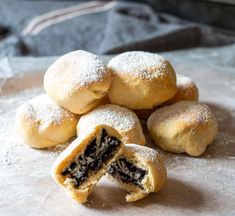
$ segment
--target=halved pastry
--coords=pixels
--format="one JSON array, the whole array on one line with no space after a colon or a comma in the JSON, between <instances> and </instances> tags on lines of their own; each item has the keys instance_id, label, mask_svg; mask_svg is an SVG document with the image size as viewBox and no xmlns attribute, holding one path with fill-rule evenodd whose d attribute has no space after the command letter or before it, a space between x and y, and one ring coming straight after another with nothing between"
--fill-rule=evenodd
<instances>
[{"instance_id":1,"label":"halved pastry","mask_svg":"<svg viewBox=\"0 0 235 216\"><path fill-rule=\"evenodd\" d=\"M149 193L158 191L165 185L167 174L163 161L158 152L153 149L146 147L134 144L127 144L122 153L118 157L111 165L108 170L108 174L114 181L118 182L121 187L125 189L130 193L126 197L126 201L129 202L136 201L147 196Z\"/></svg>"},{"instance_id":2,"label":"halved pastry","mask_svg":"<svg viewBox=\"0 0 235 216\"><path fill-rule=\"evenodd\" d=\"M110 165L117 157L121 152L124 146L121 141L121 137L116 130L111 127L104 125L98 125L87 133L73 141L73 142L57 159L53 167L52 171L52 175L56 182L68 191L77 202L82 203L87 202L87 198L98 181L107 170Z\"/></svg>"}]
</instances>

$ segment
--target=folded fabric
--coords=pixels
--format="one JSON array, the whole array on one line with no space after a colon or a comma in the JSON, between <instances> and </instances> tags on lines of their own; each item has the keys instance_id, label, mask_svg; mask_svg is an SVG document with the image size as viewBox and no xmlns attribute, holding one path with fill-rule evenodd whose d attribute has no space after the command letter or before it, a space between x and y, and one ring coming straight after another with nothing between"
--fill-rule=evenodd
<instances>
[{"instance_id":1,"label":"folded fabric","mask_svg":"<svg viewBox=\"0 0 235 216\"><path fill-rule=\"evenodd\" d=\"M159 51L179 49L200 46L214 46L223 45L235 42L235 33L213 28L205 25L193 23L164 13L156 13L148 4L113 1L93 2L71 2L61 1L57 2L45 1L41 1L35 2L10 0L8 1L0 0L1 9L0 18L0 26L9 27L9 33L2 36L0 30L0 55L25 55L42 56L59 55L77 49L84 49L97 54L106 54L117 53L129 50L142 50L155 52Z\"/></svg>"}]
</instances>

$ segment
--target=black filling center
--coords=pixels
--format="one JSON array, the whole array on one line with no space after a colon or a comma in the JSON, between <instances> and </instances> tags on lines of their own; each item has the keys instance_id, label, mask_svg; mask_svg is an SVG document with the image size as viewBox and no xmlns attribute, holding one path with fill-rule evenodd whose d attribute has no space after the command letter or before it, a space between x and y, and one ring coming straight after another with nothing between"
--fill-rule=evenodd
<instances>
[{"instance_id":1,"label":"black filling center","mask_svg":"<svg viewBox=\"0 0 235 216\"><path fill-rule=\"evenodd\" d=\"M144 189L142 184L141 183L142 179L143 180L147 173L147 171L136 166L125 158L123 157L121 158L120 158L116 161L112 163L108 170L108 173L113 176L113 177L118 179L125 183L130 184L130 183L141 188L142 189Z\"/></svg>"},{"instance_id":2,"label":"black filling center","mask_svg":"<svg viewBox=\"0 0 235 216\"><path fill-rule=\"evenodd\" d=\"M102 165L115 155L121 143L116 137L109 136L106 130L102 128L101 138L100 136L100 141L99 141L95 138L89 143L85 150L83 154L78 155L70 164L69 166L64 169L61 173L64 176L66 176L71 178L73 183L76 188L80 186L84 181L88 179L88 177L91 173L96 172L102 167Z\"/></svg>"}]
</instances>

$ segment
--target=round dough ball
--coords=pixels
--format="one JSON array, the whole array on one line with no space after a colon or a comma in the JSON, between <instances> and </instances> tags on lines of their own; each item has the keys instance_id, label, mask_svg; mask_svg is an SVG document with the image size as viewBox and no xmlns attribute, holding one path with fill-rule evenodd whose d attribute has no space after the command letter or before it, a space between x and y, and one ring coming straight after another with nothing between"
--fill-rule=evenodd
<instances>
[{"instance_id":1,"label":"round dough ball","mask_svg":"<svg viewBox=\"0 0 235 216\"><path fill-rule=\"evenodd\" d=\"M109 94L110 99L111 103L121 105L131 109L151 109L155 106L164 102L171 98L176 92L176 78L174 70L170 63L162 57L156 54L146 52L138 51L131 52L126 52L119 55L110 60L108 64L108 68L113 72L113 78L110 89Z\"/></svg>"},{"instance_id":2,"label":"round dough ball","mask_svg":"<svg viewBox=\"0 0 235 216\"><path fill-rule=\"evenodd\" d=\"M172 105L163 107L156 110L149 118L147 122L147 126L151 137L156 144L164 150L177 153L181 153L185 152L192 156L198 156L202 154L205 150L208 145L211 144L214 139L217 132L217 122L213 114L210 109L207 105L195 102L189 101L181 101Z\"/></svg>"},{"instance_id":3,"label":"round dough ball","mask_svg":"<svg viewBox=\"0 0 235 216\"><path fill-rule=\"evenodd\" d=\"M45 74L44 79L44 86L45 90L52 99L59 105L66 108L72 112L78 114L83 114L87 112L98 105L101 98L103 98L107 93L109 89L111 82L111 73L104 64L97 56L85 51L79 50L68 53L57 59L48 69Z\"/></svg>"},{"instance_id":4,"label":"round dough ball","mask_svg":"<svg viewBox=\"0 0 235 216\"><path fill-rule=\"evenodd\" d=\"M181 75L178 74L176 75L177 79L177 90L175 95L169 100L160 105L161 106L169 105L177 102L182 100L197 101L198 101L199 96L198 89L196 85L191 78ZM148 109L134 110L134 111L140 119L142 119L147 120L152 113L158 108L156 107L152 108L154 109Z\"/></svg>"},{"instance_id":5,"label":"round dough ball","mask_svg":"<svg viewBox=\"0 0 235 216\"><path fill-rule=\"evenodd\" d=\"M175 95L169 100L164 103L165 104L172 104L182 100L197 101L198 101L199 95L198 89L196 85L190 77L185 76L177 74L177 90Z\"/></svg>"},{"instance_id":6,"label":"round dough ball","mask_svg":"<svg viewBox=\"0 0 235 216\"><path fill-rule=\"evenodd\" d=\"M52 101L48 95L42 94L30 100L19 107L16 114L16 120L15 120L17 132L20 134L24 142L31 147L38 148L45 148L55 146L64 143L74 136L76 135L76 125L78 120L78 116L70 112L64 108L60 107Z\"/></svg>"},{"instance_id":7,"label":"round dough ball","mask_svg":"<svg viewBox=\"0 0 235 216\"><path fill-rule=\"evenodd\" d=\"M98 125L102 124L107 125L112 127L118 131L122 137L122 142L125 143L134 143L144 145L145 143L145 137L143 133L142 127L138 118L135 113L128 109L117 105L107 104L109 105L104 105L96 108L88 113L82 116L81 117L78 122L77 127L77 132L78 136L86 130L91 129Z\"/></svg>"}]
</instances>

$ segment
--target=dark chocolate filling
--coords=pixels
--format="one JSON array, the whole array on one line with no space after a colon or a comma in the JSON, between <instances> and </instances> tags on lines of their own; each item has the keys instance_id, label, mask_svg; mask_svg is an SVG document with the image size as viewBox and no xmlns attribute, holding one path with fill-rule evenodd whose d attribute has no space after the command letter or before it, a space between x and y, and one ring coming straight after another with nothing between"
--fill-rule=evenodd
<instances>
[{"instance_id":1,"label":"dark chocolate filling","mask_svg":"<svg viewBox=\"0 0 235 216\"><path fill-rule=\"evenodd\" d=\"M121 158L120 158L116 161L112 163L108 170L108 173L119 180L121 180L123 183L132 184L139 187L139 188L144 189L142 184L141 183L142 179L143 180L147 173L147 170L145 170L136 166L125 158L123 157Z\"/></svg>"},{"instance_id":2,"label":"dark chocolate filling","mask_svg":"<svg viewBox=\"0 0 235 216\"><path fill-rule=\"evenodd\" d=\"M73 183L76 188L80 186L83 182L87 180L90 174L96 172L100 169L101 169L102 165L115 155L121 143L122 142L115 137L111 136L109 136L106 130L102 128L102 132L100 141L99 141L95 138L88 144L83 154L78 155L70 164L69 166L64 169L61 173L64 176L71 178Z\"/></svg>"}]
</instances>

